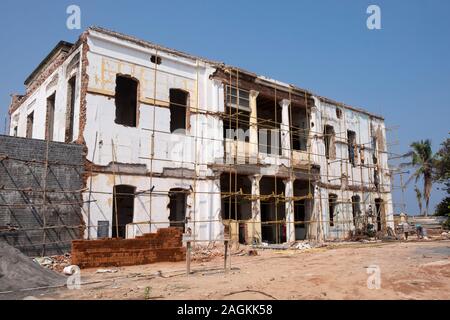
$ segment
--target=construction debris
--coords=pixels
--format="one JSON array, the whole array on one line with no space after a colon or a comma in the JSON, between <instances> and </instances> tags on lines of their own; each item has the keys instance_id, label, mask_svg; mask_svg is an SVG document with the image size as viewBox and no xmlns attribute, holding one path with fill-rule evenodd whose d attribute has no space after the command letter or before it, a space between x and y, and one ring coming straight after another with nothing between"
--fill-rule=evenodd
<instances>
[{"instance_id":1,"label":"construction debris","mask_svg":"<svg viewBox=\"0 0 450 320\"><path fill-rule=\"evenodd\" d=\"M63 269L63 273L66 275L72 275L76 273L76 272L80 270L81 269L77 266L75 265L72 265L68 266Z\"/></svg>"},{"instance_id":2,"label":"construction debris","mask_svg":"<svg viewBox=\"0 0 450 320\"><path fill-rule=\"evenodd\" d=\"M0 241L0 292L17 291L24 289L28 289L48 287L64 285L66 282L66 277L65 277L45 268L41 267L38 263L33 262L33 260L23 254L18 250L10 246L3 241ZM44 259L44 263L48 263L48 259Z\"/></svg>"},{"instance_id":3,"label":"construction debris","mask_svg":"<svg viewBox=\"0 0 450 320\"><path fill-rule=\"evenodd\" d=\"M192 249L191 257L191 261L200 262L207 262L217 257L223 257L224 255L224 249L223 247L219 248L218 246L211 246L207 247L199 246Z\"/></svg>"},{"instance_id":4,"label":"construction debris","mask_svg":"<svg viewBox=\"0 0 450 320\"><path fill-rule=\"evenodd\" d=\"M313 246L308 242L295 242L291 245L291 249L304 250L308 250L313 248Z\"/></svg>"},{"instance_id":5,"label":"construction debris","mask_svg":"<svg viewBox=\"0 0 450 320\"><path fill-rule=\"evenodd\" d=\"M273 244L261 243L263 244L256 246L252 246L255 248L262 249L283 250L307 250L318 247L324 246L324 244L320 244L315 242L305 241L296 241L291 243L277 244Z\"/></svg>"},{"instance_id":6,"label":"construction debris","mask_svg":"<svg viewBox=\"0 0 450 320\"><path fill-rule=\"evenodd\" d=\"M63 273L64 268L71 265L71 255L67 253L63 255L57 255L45 257L38 257L33 259L34 262L37 263L43 267L57 272Z\"/></svg>"},{"instance_id":7,"label":"construction debris","mask_svg":"<svg viewBox=\"0 0 450 320\"><path fill-rule=\"evenodd\" d=\"M116 273L119 271L116 269L99 269L95 272L98 273Z\"/></svg>"}]
</instances>

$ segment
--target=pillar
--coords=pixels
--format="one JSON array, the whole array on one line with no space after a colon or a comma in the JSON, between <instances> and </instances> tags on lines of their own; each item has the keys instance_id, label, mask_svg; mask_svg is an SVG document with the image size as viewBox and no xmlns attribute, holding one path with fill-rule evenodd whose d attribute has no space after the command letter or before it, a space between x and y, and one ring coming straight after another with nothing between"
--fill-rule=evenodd
<instances>
[{"instance_id":1,"label":"pillar","mask_svg":"<svg viewBox=\"0 0 450 320\"><path fill-rule=\"evenodd\" d=\"M295 223L294 210L294 202L293 198L294 194L294 183L295 179L293 178L283 179L285 186L285 194L286 200L285 204L286 226L286 239L287 243L296 241L295 234L295 226L294 221Z\"/></svg>"},{"instance_id":2,"label":"pillar","mask_svg":"<svg viewBox=\"0 0 450 320\"><path fill-rule=\"evenodd\" d=\"M280 126L281 136L281 140L282 156L285 158L289 158L290 160L291 148L290 130L289 117L289 112L290 100L286 99L282 99L279 104L282 108L282 122Z\"/></svg>"},{"instance_id":3,"label":"pillar","mask_svg":"<svg viewBox=\"0 0 450 320\"><path fill-rule=\"evenodd\" d=\"M314 133L323 130L323 126L321 122L320 113L318 107L320 101L314 97L315 104L310 107L310 116L309 123L307 127L311 129L309 130L308 143L308 151L311 162L312 161L315 163L320 163L322 159L322 156L320 156L321 150L319 146L319 140L318 136Z\"/></svg>"},{"instance_id":4,"label":"pillar","mask_svg":"<svg viewBox=\"0 0 450 320\"><path fill-rule=\"evenodd\" d=\"M250 102L250 109L251 109L249 125L249 140L250 144L249 151L250 155L249 156L249 160L250 164L256 164L258 157L258 137L257 114L257 97L259 92L251 90L249 94Z\"/></svg>"},{"instance_id":5,"label":"pillar","mask_svg":"<svg viewBox=\"0 0 450 320\"><path fill-rule=\"evenodd\" d=\"M252 203L252 217L251 222L248 226L248 238L251 238L251 242L261 243L261 216L260 193L260 181L263 175L258 174L249 176L251 181Z\"/></svg>"},{"instance_id":6,"label":"pillar","mask_svg":"<svg viewBox=\"0 0 450 320\"><path fill-rule=\"evenodd\" d=\"M321 242L325 240L325 235L324 230L327 230L328 226L328 210L323 210L324 204L324 200L325 202L329 201L322 197L322 191L316 182L312 182L313 195L313 199L308 200L307 202L306 220L310 220L307 226L307 238L311 240L315 240Z\"/></svg>"}]
</instances>

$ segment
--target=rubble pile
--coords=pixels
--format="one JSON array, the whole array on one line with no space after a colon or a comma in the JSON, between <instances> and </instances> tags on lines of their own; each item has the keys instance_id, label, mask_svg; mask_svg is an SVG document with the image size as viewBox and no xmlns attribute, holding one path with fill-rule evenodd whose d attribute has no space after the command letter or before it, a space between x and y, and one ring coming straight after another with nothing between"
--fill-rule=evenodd
<instances>
[{"instance_id":1,"label":"rubble pile","mask_svg":"<svg viewBox=\"0 0 450 320\"><path fill-rule=\"evenodd\" d=\"M312 249L313 247L310 243L306 242L295 242L291 245L291 249L304 250Z\"/></svg>"},{"instance_id":2,"label":"rubble pile","mask_svg":"<svg viewBox=\"0 0 450 320\"><path fill-rule=\"evenodd\" d=\"M0 241L0 292L11 291L16 291L24 289L31 289L44 287L65 285L67 278L62 275L42 267L23 254L15 248L8 245L6 242Z\"/></svg>"},{"instance_id":3,"label":"rubble pile","mask_svg":"<svg viewBox=\"0 0 450 320\"><path fill-rule=\"evenodd\" d=\"M191 261L202 262L207 262L211 260L216 257L223 257L224 255L224 248L215 246L213 247L209 247L197 246L199 247L192 248L191 255Z\"/></svg>"},{"instance_id":4,"label":"rubble pile","mask_svg":"<svg viewBox=\"0 0 450 320\"><path fill-rule=\"evenodd\" d=\"M71 254L67 253L63 255L57 255L45 257L38 257L33 259L33 261L37 263L43 267L54 271L62 273L65 267L71 265Z\"/></svg>"}]
</instances>

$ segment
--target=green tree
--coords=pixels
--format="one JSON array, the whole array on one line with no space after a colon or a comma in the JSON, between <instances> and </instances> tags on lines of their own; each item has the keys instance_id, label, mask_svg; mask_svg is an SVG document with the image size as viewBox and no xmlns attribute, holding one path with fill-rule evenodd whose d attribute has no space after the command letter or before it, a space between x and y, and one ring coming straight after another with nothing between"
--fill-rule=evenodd
<instances>
[{"instance_id":1,"label":"green tree","mask_svg":"<svg viewBox=\"0 0 450 320\"><path fill-rule=\"evenodd\" d=\"M422 209L422 193L419 188L418 188L416 184L414 190L416 194L416 198L418 203L419 209L419 214L421 215L423 210Z\"/></svg>"},{"instance_id":2,"label":"green tree","mask_svg":"<svg viewBox=\"0 0 450 320\"><path fill-rule=\"evenodd\" d=\"M441 148L436 154L434 162L434 175L433 177L435 182L445 185L445 189L448 196L445 198L436 206L435 215L440 216L447 216L448 218L444 226L450 229L450 139L448 138L441 144Z\"/></svg>"},{"instance_id":3,"label":"green tree","mask_svg":"<svg viewBox=\"0 0 450 320\"><path fill-rule=\"evenodd\" d=\"M426 205L425 216L429 215L428 214L429 203L433 182L433 164L435 160L433 154L431 146L431 140L427 139L416 142L414 142L410 145L411 151L404 156L410 158L409 162L402 164L402 166L408 166L414 169L414 171L406 183L407 184L414 179L416 183L422 177L424 185L423 190L423 196L425 200Z\"/></svg>"},{"instance_id":4,"label":"green tree","mask_svg":"<svg viewBox=\"0 0 450 320\"><path fill-rule=\"evenodd\" d=\"M450 197L446 197L436 206L435 215L438 216L449 216L450 214Z\"/></svg>"},{"instance_id":5,"label":"green tree","mask_svg":"<svg viewBox=\"0 0 450 320\"><path fill-rule=\"evenodd\" d=\"M441 145L441 149L437 152L435 157L433 167L434 165L434 173L433 177L435 182L446 185L445 189L449 195L450 193L450 140L448 137Z\"/></svg>"}]
</instances>

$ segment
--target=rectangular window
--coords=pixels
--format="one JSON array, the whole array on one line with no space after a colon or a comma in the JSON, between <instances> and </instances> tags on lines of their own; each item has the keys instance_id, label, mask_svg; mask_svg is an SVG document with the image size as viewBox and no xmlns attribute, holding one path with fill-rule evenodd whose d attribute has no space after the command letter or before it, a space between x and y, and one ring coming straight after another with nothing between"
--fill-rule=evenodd
<instances>
[{"instance_id":1,"label":"rectangular window","mask_svg":"<svg viewBox=\"0 0 450 320\"><path fill-rule=\"evenodd\" d=\"M250 112L243 110L238 110L233 107L226 106L226 113L223 118L224 138L244 141L249 142L249 132Z\"/></svg>"},{"instance_id":2,"label":"rectangular window","mask_svg":"<svg viewBox=\"0 0 450 320\"><path fill-rule=\"evenodd\" d=\"M333 194L329 194L329 220L330 226L334 226L334 221L335 211L337 203L337 195Z\"/></svg>"},{"instance_id":3,"label":"rectangular window","mask_svg":"<svg viewBox=\"0 0 450 320\"><path fill-rule=\"evenodd\" d=\"M123 76L117 75L116 80L115 98L116 114L115 123L126 126L133 127L137 127L138 89L138 81L134 79L129 76Z\"/></svg>"},{"instance_id":4,"label":"rectangular window","mask_svg":"<svg viewBox=\"0 0 450 320\"><path fill-rule=\"evenodd\" d=\"M50 140L51 142L53 139L54 117L55 107L55 92L54 94L47 98L47 105L46 124L47 124L46 129L46 139Z\"/></svg>"},{"instance_id":5,"label":"rectangular window","mask_svg":"<svg viewBox=\"0 0 450 320\"><path fill-rule=\"evenodd\" d=\"M73 137L74 115L75 98L76 90L76 76L73 76L73 77L69 79L67 86L67 96L66 119L65 142L71 142L73 141Z\"/></svg>"},{"instance_id":6,"label":"rectangular window","mask_svg":"<svg viewBox=\"0 0 450 320\"><path fill-rule=\"evenodd\" d=\"M170 127L171 133L177 132L178 133L184 133L187 128L187 116L189 97L189 93L183 90L179 89L170 89Z\"/></svg>"},{"instance_id":7,"label":"rectangular window","mask_svg":"<svg viewBox=\"0 0 450 320\"><path fill-rule=\"evenodd\" d=\"M356 134L354 131L348 130L347 133L348 153L349 157L349 161L354 167L355 165L355 159L357 150L356 141Z\"/></svg>"},{"instance_id":8,"label":"rectangular window","mask_svg":"<svg viewBox=\"0 0 450 320\"><path fill-rule=\"evenodd\" d=\"M335 155L335 135L333 126L327 125L326 125L324 129L324 135L325 151L325 155L327 159L334 159Z\"/></svg>"},{"instance_id":9,"label":"rectangular window","mask_svg":"<svg viewBox=\"0 0 450 320\"><path fill-rule=\"evenodd\" d=\"M294 118L290 122L291 125L290 130L292 137L292 150L307 151L307 147L309 132L309 128L308 117L306 108L301 108L293 106L289 113L289 118Z\"/></svg>"},{"instance_id":10,"label":"rectangular window","mask_svg":"<svg viewBox=\"0 0 450 320\"><path fill-rule=\"evenodd\" d=\"M13 136L17 137L18 135L18 127L16 124L13 129Z\"/></svg>"},{"instance_id":11,"label":"rectangular window","mask_svg":"<svg viewBox=\"0 0 450 320\"><path fill-rule=\"evenodd\" d=\"M377 143L377 139L376 137L372 137L372 157L373 163L375 166L378 162L378 158L377 156L378 154Z\"/></svg>"},{"instance_id":12,"label":"rectangular window","mask_svg":"<svg viewBox=\"0 0 450 320\"><path fill-rule=\"evenodd\" d=\"M354 196L353 195L351 199L352 203L352 208L353 222L355 227L357 227L361 213L360 199L361 198L357 195Z\"/></svg>"},{"instance_id":13,"label":"rectangular window","mask_svg":"<svg viewBox=\"0 0 450 320\"><path fill-rule=\"evenodd\" d=\"M223 118L224 138L249 142L249 131L250 115L251 111L250 107L249 92L241 89L237 90L236 88L227 85L226 90L226 99L225 114ZM239 105L236 103L239 99Z\"/></svg>"},{"instance_id":14,"label":"rectangular window","mask_svg":"<svg viewBox=\"0 0 450 320\"><path fill-rule=\"evenodd\" d=\"M249 91L248 91L241 89L237 90L237 88L230 86L226 86L226 101L227 105L232 106L235 108L244 109L250 112L250 100ZM238 99L239 101L239 106L237 103Z\"/></svg>"},{"instance_id":15,"label":"rectangular window","mask_svg":"<svg viewBox=\"0 0 450 320\"><path fill-rule=\"evenodd\" d=\"M258 152L275 155L282 155L282 144L280 131L282 119L282 108L279 102L273 97L275 96L259 94L257 98L258 135Z\"/></svg>"},{"instance_id":16,"label":"rectangular window","mask_svg":"<svg viewBox=\"0 0 450 320\"><path fill-rule=\"evenodd\" d=\"M27 118L26 136L28 138L32 138L33 136L33 131L34 115L34 111L28 115Z\"/></svg>"}]
</instances>

